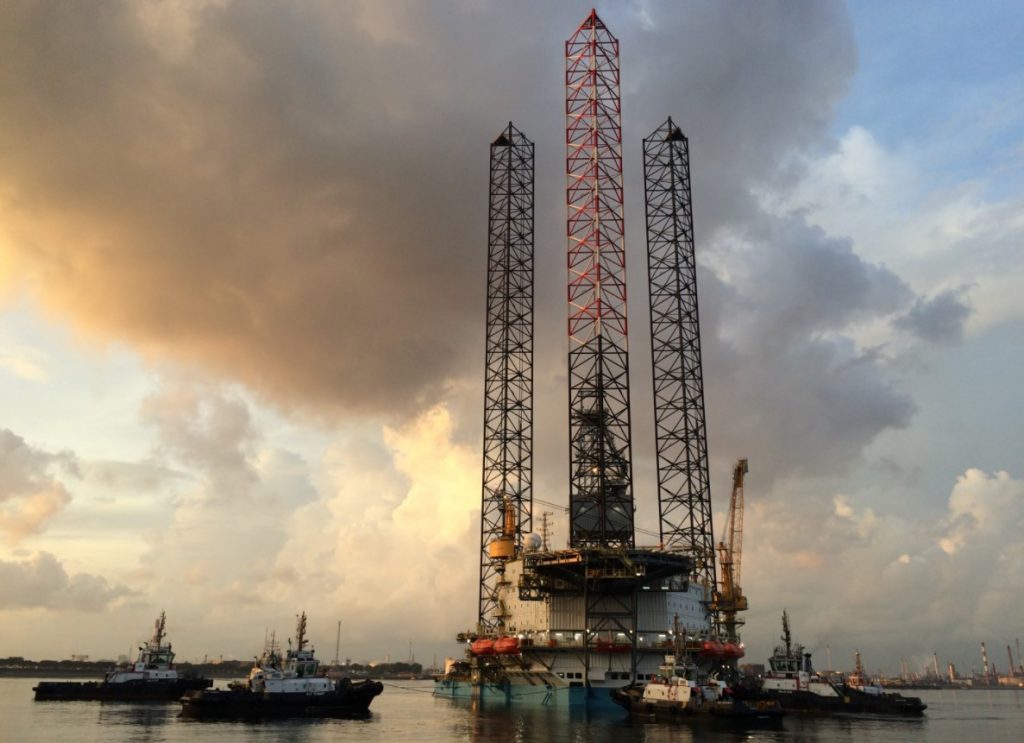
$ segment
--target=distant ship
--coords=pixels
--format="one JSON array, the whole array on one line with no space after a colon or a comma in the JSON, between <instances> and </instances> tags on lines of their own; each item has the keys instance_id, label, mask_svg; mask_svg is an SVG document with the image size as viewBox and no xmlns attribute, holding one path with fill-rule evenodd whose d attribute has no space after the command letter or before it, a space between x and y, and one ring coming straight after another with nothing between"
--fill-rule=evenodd
<instances>
[{"instance_id":1,"label":"distant ship","mask_svg":"<svg viewBox=\"0 0 1024 743\"><path fill-rule=\"evenodd\" d=\"M199 719L251 719L281 717L345 717L367 715L372 700L383 691L383 684L370 680L353 682L346 678L333 680L320 673L319 663L306 638L307 617L304 611L298 618L295 647L289 647L283 662L272 639L244 683L233 684L226 690L201 690L188 692L181 699L183 716Z\"/></svg>"},{"instance_id":2,"label":"distant ship","mask_svg":"<svg viewBox=\"0 0 1024 743\"><path fill-rule=\"evenodd\" d=\"M771 698L777 700L788 713L857 713L920 716L927 707L919 698L884 692L881 687L870 684L866 681L858 652L855 673L840 682L814 672L811 662L811 654L805 651L804 646L792 642L787 612L783 611L783 644L777 646L769 662L770 670L764 677L761 690Z\"/></svg>"},{"instance_id":3,"label":"distant ship","mask_svg":"<svg viewBox=\"0 0 1024 743\"><path fill-rule=\"evenodd\" d=\"M139 649L139 655L134 663L126 667L116 668L107 673L101 682L43 681L33 688L36 701L175 701L188 691L205 689L212 686L212 680L197 676L180 676L174 665L174 654L170 643L164 644L166 615L162 611L156 622L152 639Z\"/></svg>"}]
</instances>

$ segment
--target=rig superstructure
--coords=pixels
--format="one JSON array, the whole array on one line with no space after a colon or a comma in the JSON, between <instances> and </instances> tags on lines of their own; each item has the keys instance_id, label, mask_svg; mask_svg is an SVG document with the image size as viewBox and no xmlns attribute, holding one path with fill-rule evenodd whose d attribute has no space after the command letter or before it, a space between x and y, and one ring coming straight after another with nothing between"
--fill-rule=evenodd
<instances>
[{"instance_id":1,"label":"rig superstructure","mask_svg":"<svg viewBox=\"0 0 1024 743\"><path fill-rule=\"evenodd\" d=\"M705 679L743 653L740 645L719 643L712 599L717 586L710 500L687 139L670 119L643 141L654 378L660 545L636 545L630 406L619 43L593 10L565 43L567 216L569 444L568 548L556 550L532 532L533 143L510 122L491 146L490 166L483 472L479 607L476 629L459 635L468 645L466 662L450 661L434 692L444 696L570 704L609 699L610 689L656 677L666 652L684 654Z\"/></svg>"}]
</instances>

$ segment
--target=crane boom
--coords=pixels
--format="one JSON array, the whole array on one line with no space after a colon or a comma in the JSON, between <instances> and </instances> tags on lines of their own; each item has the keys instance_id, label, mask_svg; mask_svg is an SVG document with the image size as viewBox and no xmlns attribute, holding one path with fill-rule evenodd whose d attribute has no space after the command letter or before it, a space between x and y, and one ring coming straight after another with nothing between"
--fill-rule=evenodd
<instances>
[{"instance_id":1,"label":"crane boom","mask_svg":"<svg viewBox=\"0 0 1024 743\"><path fill-rule=\"evenodd\" d=\"M744 477L748 470L748 459L739 459L734 467L733 480L733 485L727 524L729 537L728 551L732 559L732 581L734 588L738 593L741 584L741 563L744 513Z\"/></svg>"},{"instance_id":2,"label":"crane boom","mask_svg":"<svg viewBox=\"0 0 1024 743\"><path fill-rule=\"evenodd\" d=\"M748 459L738 459L733 469L733 486L724 534L725 538L716 545L721 569L719 575L719 587L711 607L720 615L719 621L729 639L736 641L736 629L744 623L737 619L737 612L747 610L747 600L742 592L740 580L742 557L743 517L744 505L744 477L748 470Z\"/></svg>"}]
</instances>

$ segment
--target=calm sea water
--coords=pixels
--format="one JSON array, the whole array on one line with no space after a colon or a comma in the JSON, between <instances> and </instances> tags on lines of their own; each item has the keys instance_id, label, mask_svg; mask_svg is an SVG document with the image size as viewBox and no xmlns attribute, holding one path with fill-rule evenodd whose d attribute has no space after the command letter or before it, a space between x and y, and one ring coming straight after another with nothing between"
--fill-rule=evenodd
<instances>
[{"instance_id":1,"label":"calm sea water","mask_svg":"<svg viewBox=\"0 0 1024 743\"><path fill-rule=\"evenodd\" d=\"M0 742L42 741L64 743L102 742L201 743L208 741L290 741L315 743L321 741L427 741L475 741L479 743L678 743L710 741L791 741L833 743L916 742L951 743L1024 741L1024 691L916 691L929 705L925 718L917 720L870 718L785 719L780 729L764 730L629 722L620 712L587 715L555 710L475 710L466 704L431 697L431 682L388 682L382 695L374 701L371 719L248 723L203 723L180 719L178 705L138 705L78 702L37 703L32 700L33 679L0 678Z\"/></svg>"}]
</instances>

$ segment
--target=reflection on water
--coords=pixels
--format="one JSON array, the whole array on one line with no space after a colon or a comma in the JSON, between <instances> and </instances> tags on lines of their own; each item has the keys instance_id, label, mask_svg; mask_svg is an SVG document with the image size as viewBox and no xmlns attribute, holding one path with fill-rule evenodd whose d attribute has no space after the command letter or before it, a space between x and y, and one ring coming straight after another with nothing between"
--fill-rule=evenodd
<instances>
[{"instance_id":1,"label":"reflection on water","mask_svg":"<svg viewBox=\"0 0 1024 743\"><path fill-rule=\"evenodd\" d=\"M929 707L924 718L903 719L879 717L785 718L780 729L742 728L726 721L676 724L631 722L617 707L594 711L558 708L508 709L503 706L474 707L473 703L432 697L430 683L407 682L400 686L388 684L384 693L374 701L372 718L360 720L306 720L259 722L200 722L181 719L179 704L133 704L70 702L32 702L31 679L0 678L0 740L17 742L104 743L227 743L238 742L361 743L448 743L453 740L480 743L681 743L796 741L800 743L963 743L967 741L1024 740L1024 695L1019 691L934 691L920 694Z\"/></svg>"},{"instance_id":2,"label":"reflection on water","mask_svg":"<svg viewBox=\"0 0 1024 743\"><path fill-rule=\"evenodd\" d=\"M106 726L131 726L140 728L142 732L165 725L178 714L178 706L164 703L137 704L109 703L97 703L99 724ZM145 740L158 739L141 735L131 740Z\"/></svg>"},{"instance_id":3,"label":"reflection on water","mask_svg":"<svg viewBox=\"0 0 1024 743\"><path fill-rule=\"evenodd\" d=\"M476 743L651 743L709 743L713 741L775 741L787 739L786 732L781 723L773 722L767 726L726 720L702 718L698 721L671 723L630 721L623 710L613 707L590 710L578 708L560 708L510 709L503 706L480 706L467 701L435 700L460 717L464 724L453 726L451 740L467 739Z\"/></svg>"}]
</instances>

